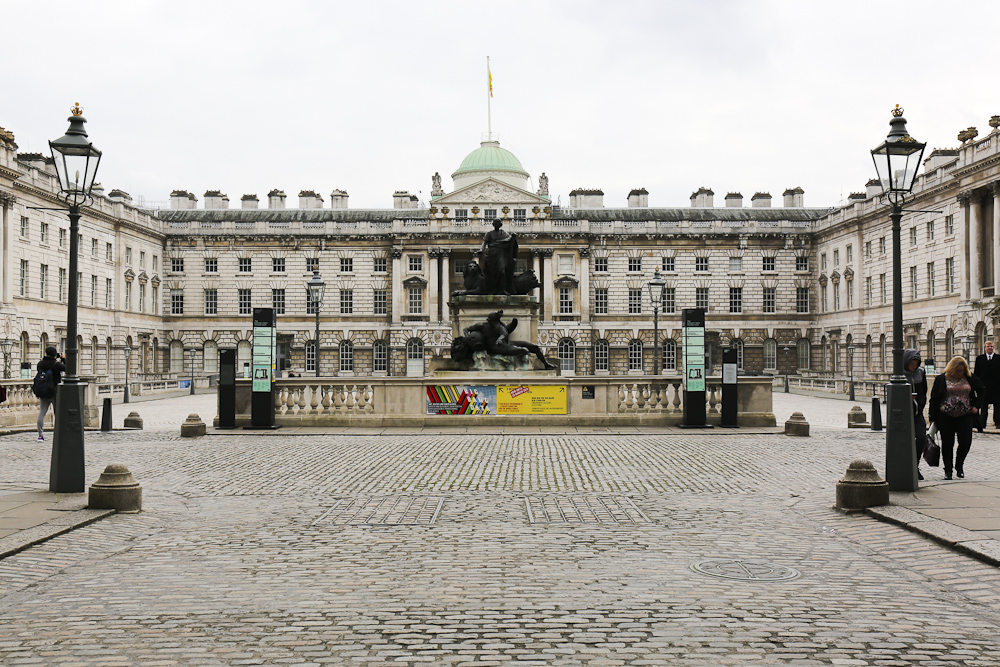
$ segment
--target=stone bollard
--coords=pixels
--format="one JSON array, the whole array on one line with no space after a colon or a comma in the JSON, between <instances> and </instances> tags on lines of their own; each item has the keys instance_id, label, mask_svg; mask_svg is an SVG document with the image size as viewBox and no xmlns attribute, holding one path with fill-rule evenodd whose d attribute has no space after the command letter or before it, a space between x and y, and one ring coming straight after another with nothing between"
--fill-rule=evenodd
<instances>
[{"instance_id":1,"label":"stone bollard","mask_svg":"<svg viewBox=\"0 0 1000 667\"><path fill-rule=\"evenodd\" d=\"M131 411L124 421L124 427L126 428L143 429L143 421L137 411Z\"/></svg>"},{"instance_id":2,"label":"stone bollard","mask_svg":"<svg viewBox=\"0 0 1000 667\"><path fill-rule=\"evenodd\" d=\"M801 412L794 412L791 416L785 423L785 427L784 434L792 436L809 436L809 424L805 419Z\"/></svg>"},{"instance_id":3,"label":"stone bollard","mask_svg":"<svg viewBox=\"0 0 1000 667\"><path fill-rule=\"evenodd\" d=\"M197 414L191 413L181 427L180 437L198 437L206 435L206 425Z\"/></svg>"},{"instance_id":4,"label":"stone bollard","mask_svg":"<svg viewBox=\"0 0 1000 667\"><path fill-rule=\"evenodd\" d=\"M879 476L872 463L868 460L858 459L850 464L845 475L836 485L836 508L840 510L859 510L874 506L889 505L889 487L887 482Z\"/></svg>"},{"instance_id":5,"label":"stone bollard","mask_svg":"<svg viewBox=\"0 0 1000 667\"><path fill-rule=\"evenodd\" d=\"M853 406L848 414L847 420L848 424L847 423L848 428L868 428L867 418L863 410L860 406Z\"/></svg>"},{"instance_id":6,"label":"stone bollard","mask_svg":"<svg viewBox=\"0 0 1000 667\"><path fill-rule=\"evenodd\" d=\"M93 509L113 509L120 513L136 513L141 510L142 500L142 488L125 465L119 464L112 464L107 466L105 470L97 481L90 486L88 508Z\"/></svg>"}]
</instances>

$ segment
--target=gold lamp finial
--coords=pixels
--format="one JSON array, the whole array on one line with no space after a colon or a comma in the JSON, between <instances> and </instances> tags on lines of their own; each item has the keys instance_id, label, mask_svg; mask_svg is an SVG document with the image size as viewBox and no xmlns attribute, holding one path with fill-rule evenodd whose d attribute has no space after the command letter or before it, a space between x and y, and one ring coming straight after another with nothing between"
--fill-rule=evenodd
<instances>
[{"instance_id":1,"label":"gold lamp finial","mask_svg":"<svg viewBox=\"0 0 1000 667\"><path fill-rule=\"evenodd\" d=\"M893 110L891 112L894 117L901 117L903 114L903 109L897 104Z\"/></svg>"},{"instance_id":2,"label":"gold lamp finial","mask_svg":"<svg viewBox=\"0 0 1000 667\"><path fill-rule=\"evenodd\" d=\"M82 116L82 108L80 107L78 102L76 102L74 107L71 110L73 116Z\"/></svg>"}]
</instances>

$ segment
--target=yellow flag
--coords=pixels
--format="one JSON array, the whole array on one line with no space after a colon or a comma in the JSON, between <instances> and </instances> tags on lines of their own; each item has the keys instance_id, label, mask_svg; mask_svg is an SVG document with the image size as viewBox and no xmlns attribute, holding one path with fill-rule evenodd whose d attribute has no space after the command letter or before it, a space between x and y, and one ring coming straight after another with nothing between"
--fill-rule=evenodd
<instances>
[{"instance_id":1,"label":"yellow flag","mask_svg":"<svg viewBox=\"0 0 1000 667\"><path fill-rule=\"evenodd\" d=\"M492 76L490 70L488 66L488 81L490 97L494 96L493 95L492 82Z\"/></svg>"}]
</instances>

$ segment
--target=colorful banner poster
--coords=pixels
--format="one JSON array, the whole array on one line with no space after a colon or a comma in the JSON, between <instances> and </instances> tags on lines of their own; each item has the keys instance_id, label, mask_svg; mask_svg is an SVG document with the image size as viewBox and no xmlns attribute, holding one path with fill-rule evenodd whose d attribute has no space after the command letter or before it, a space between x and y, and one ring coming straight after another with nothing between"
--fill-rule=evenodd
<instances>
[{"instance_id":1,"label":"colorful banner poster","mask_svg":"<svg viewBox=\"0 0 1000 667\"><path fill-rule=\"evenodd\" d=\"M515 386L500 386L496 387L497 403L497 414L522 415L545 414L567 414L567 386L537 385L517 385Z\"/></svg>"},{"instance_id":2,"label":"colorful banner poster","mask_svg":"<svg viewBox=\"0 0 1000 667\"><path fill-rule=\"evenodd\" d=\"M437 385L431 385L426 387L427 403L427 414L464 414L475 415L496 414L496 404L497 394L495 386Z\"/></svg>"}]
</instances>

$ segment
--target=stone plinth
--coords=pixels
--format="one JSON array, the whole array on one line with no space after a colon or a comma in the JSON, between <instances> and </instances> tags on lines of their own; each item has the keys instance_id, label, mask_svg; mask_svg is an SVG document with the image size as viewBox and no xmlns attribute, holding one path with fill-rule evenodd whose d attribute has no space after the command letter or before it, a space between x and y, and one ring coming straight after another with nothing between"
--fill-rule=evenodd
<instances>
[{"instance_id":1,"label":"stone plinth","mask_svg":"<svg viewBox=\"0 0 1000 667\"><path fill-rule=\"evenodd\" d=\"M120 513L135 513L141 511L142 501L142 488L125 465L119 464L112 464L107 466L105 470L97 481L89 487L88 504L89 509L113 509Z\"/></svg>"},{"instance_id":2,"label":"stone plinth","mask_svg":"<svg viewBox=\"0 0 1000 667\"><path fill-rule=\"evenodd\" d=\"M534 344L538 344L538 321L539 305L538 298L533 295L462 295L451 297L448 303L454 337L460 336L466 327L486 321L488 314L498 310L503 310L502 322L507 325L513 317L518 319L518 326L510 336L510 340L523 340Z\"/></svg>"},{"instance_id":3,"label":"stone plinth","mask_svg":"<svg viewBox=\"0 0 1000 667\"><path fill-rule=\"evenodd\" d=\"M853 406L849 412L847 417L848 425L847 423L848 428L868 428L869 426L866 415L860 406Z\"/></svg>"},{"instance_id":4,"label":"stone plinth","mask_svg":"<svg viewBox=\"0 0 1000 667\"><path fill-rule=\"evenodd\" d=\"M868 507L889 505L889 487L887 482L879 476L872 463L867 460L858 459L851 463L844 477L836 485L836 508L842 510L860 510Z\"/></svg>"},{"instance_id":5,"label":"stone plinth","mask_svg":"<svg viewBox=\"0 0 1000 667\"><path fill-rule=\"evenodd\" d=\"M801 412L794 412L785 423L784 434L792 436L809 436L809 424L806 420Z\"/></svg>"},{"instance_id":6,"label":"stone plinth","mask_svg":"<svg viewBox=\"0 0 1000 667\"><path fill-rule=\"evenodd\" d=\"M125 418L123 426L126 428L143 429L143 421L138 412L133 411Z\"/></svg>"},{"instance_id":7,"label":"stone plinth","mask_svg":"<svg viewBox=\"0 0 1000 667\"><path fill-rule=\"evenodd\" d=\"M181 426L180 437L198 437L206 435L206 424L200 419L199 415L193 413L192 412Z\"/></svg>"}]
</instances>

